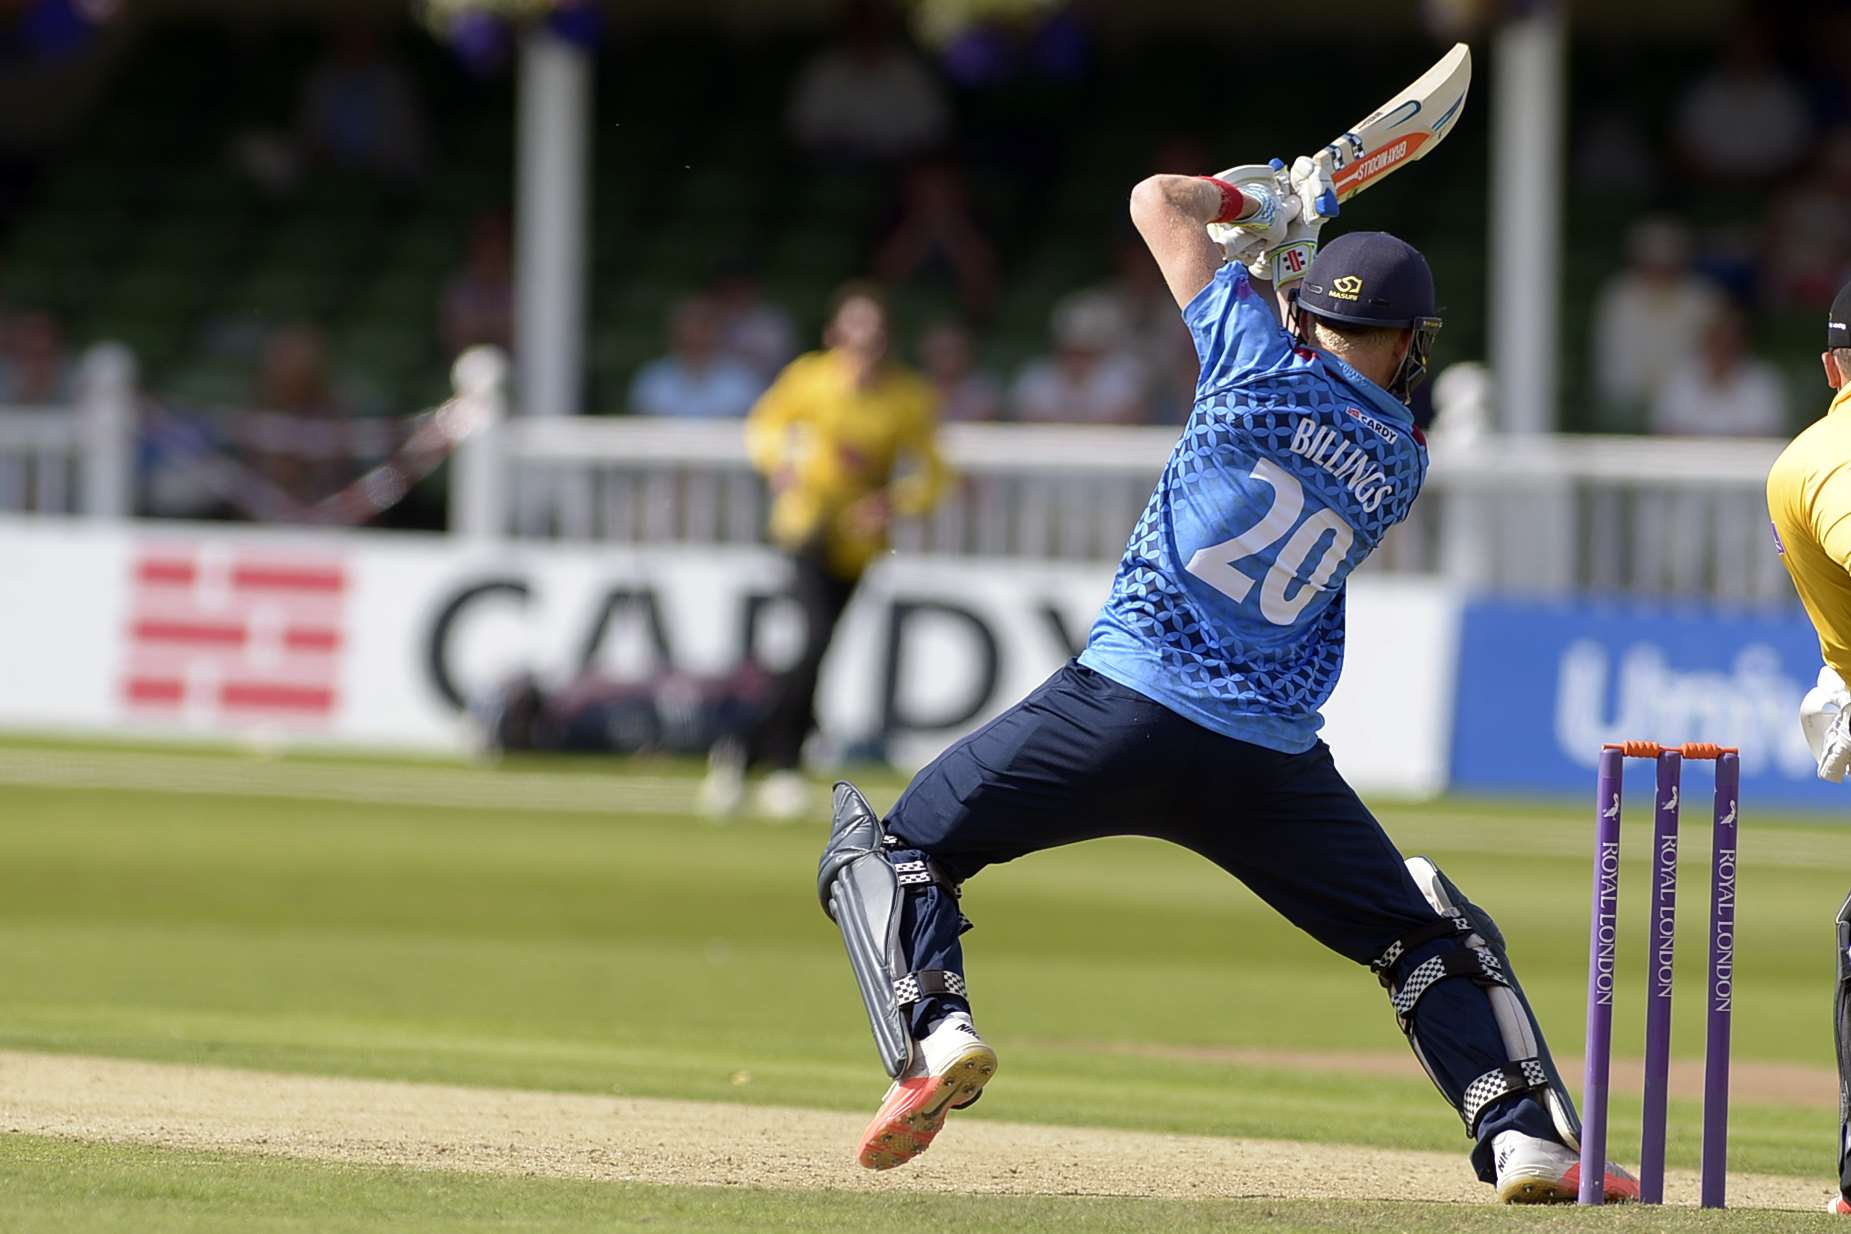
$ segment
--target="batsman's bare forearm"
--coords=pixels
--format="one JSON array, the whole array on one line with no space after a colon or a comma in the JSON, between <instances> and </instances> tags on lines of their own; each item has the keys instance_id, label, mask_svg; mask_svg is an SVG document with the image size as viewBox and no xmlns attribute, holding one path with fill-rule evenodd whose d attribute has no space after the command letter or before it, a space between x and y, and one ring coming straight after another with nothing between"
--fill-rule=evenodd
<instances>
[{"instance_id":1,"label":"batsman's bare forearm","mask_svg":"<svg viewBox=\"0 0 1851 1234\"><path fill-rule=\"evenodd\" d=\"M1133 189L1130 200L1130 217L1157 263L1178 307L1187 305L1212 279L1223 258L1222 250L1208 237L1205 227L1222 213L1224 200L1221 190L1211 182L1194 176L1161 174L1144 179Z\"/></svg>"},{"instance_id":2,"label":"batsman's bare forearm","mask_svg":"<svg viewBox=\"0 0 1851 1234\"><path fill-rule=\"evenodd\" d=\"M1178 215L1197 228L1204 227L1218 216L1224 206L1222 192L1209 180L1199 176L1166 174L1149 176L1134 187L1131 197L1131 210L1134 221L1142 228L1147 217Z\"/></svg>"}]
</instances>

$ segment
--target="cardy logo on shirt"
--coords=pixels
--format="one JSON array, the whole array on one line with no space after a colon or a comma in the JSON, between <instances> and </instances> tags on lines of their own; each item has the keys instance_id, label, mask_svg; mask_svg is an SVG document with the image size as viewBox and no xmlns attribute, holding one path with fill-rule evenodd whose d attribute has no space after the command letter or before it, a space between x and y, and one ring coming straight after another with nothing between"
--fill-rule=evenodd
<instances>
[{"instance_id":1,"label":"cardy logo on shirt","mask_svg":"<svg viewBox=\"0 0 1851 1234\"><path fill-rule=\"evenodd\" d=\"M1331 286L1331 295L1335 298L1352 301L1358 300L1363 285L1363 281L1360 276L1346 275L1333 280Z\"/></svg>"},{"instance_id":2,"label":"cardy logo on shirt","mask_svg":"<svg viewBox=\"0 0 1851 1234\"><path fill-rule=\"evenodd\" d=\"M1348 417L1359 422L1383 440L1391 444L1398 442L1399 433L1382 422L1354 407L1350 407L1345 409Z\"/></svg>"}]
</instances>

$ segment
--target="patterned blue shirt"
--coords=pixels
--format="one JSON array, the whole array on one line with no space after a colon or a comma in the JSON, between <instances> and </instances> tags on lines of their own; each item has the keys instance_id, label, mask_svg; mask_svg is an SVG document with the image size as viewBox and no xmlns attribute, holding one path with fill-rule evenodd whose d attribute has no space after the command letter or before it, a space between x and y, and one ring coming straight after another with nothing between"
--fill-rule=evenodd
<instances>
[{"instance_id":1,"label":"patterned blue shirt","mask_svg":"<svg viewBox=\"0 0 1851 1234\"><path fill-rule=\"evenodd\" d=\"M1405 518L1426 474L1426 447L1405 406L1339 359L1295 346L1239 263L1228 263L1183 311L1202 363L1193 411L1126 549L1106 605L1091 630L1081 663L1218 733L1292 754L1312 747L1344 658L1344 583L1391 526Z\"/></svg>"}]
</instances>

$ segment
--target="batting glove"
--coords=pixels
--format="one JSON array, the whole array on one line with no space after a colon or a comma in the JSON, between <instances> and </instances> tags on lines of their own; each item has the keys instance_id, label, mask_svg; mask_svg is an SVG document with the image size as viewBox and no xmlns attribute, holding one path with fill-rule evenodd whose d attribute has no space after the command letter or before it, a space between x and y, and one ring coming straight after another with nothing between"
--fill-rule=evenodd
<instances>
[{"instance_id":1,"label":"batting glove","mask_svg":"<svg viewBox=\"0 0 1851 1234\"><path fill-rule=\"evenodd\" d=\"M1224 248L1228 260L1242 262L1255 279L1269 280L1278 291L1303 278L1316 252L1320 229L1339 209L1330 170L1316 161L1301 155L1288 170L1282 160L1274 159L1267 166L1248 165L1224 171L1215 177L1237 185L1249 197L1262 203L1260 215L1239 224L1209 224L1209 235Z\"/></svg>"},{"instance_id":2,"label":"batting glove","mask_svg":"<svg viewBox=\"0 0 1851 1234\"><path fill-rule=\"evenodd\" d=\"M1233 167L1216 174L1215 179L1231 184L1258 207L1257 214L1239 223L1209 223L1206 228L1210 238L1222 247L1227 260L1247 266L1257 279L1266 277L1262 263L1268 247L1283 242L1293 212L1297 209L1289 178L1278 173L1279 161L1268 165L1256 164Z\"/></svg>"},{"instance_id":3,"label":"batting glove","mask_svg":"<svg viewBox=\"0 0 1851 1234\"><path fill-rule=\"evenodd\" d=\"M1270 247L1265 254L1266 272L1278 292L1304 277L1318 248L1318 237L1325 222L1340 212L1330 169L1316 160L1300 155L1287 173L1279 160L1274 160L1275 173L1286 177L1296 207L1281 243Z\"/></svg>"}]
</instances>

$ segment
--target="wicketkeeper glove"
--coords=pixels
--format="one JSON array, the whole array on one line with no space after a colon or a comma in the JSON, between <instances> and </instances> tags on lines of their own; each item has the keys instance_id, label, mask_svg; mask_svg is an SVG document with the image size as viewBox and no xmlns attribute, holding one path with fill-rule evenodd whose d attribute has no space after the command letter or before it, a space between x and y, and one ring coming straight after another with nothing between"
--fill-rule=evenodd
<instances>
[{"instance_id":1,"label":"wicketkeeper glove","mask_svg":"<svg viewBox=\"0 0 1851 1234\"><path fill-rule=\"evenodd\" d=\"M1802 700L1799 718L1807 741L1818 762L1818 778L1836 783L1842 782L1851 765L1851 694L1837 674L1828 666L1821 669L1816 685Z\"/></svg>"},{"instance_id":2,"label":"wicketkeeper glove","mask_svg":"<svg viewBox=\"0 0 1851 1234\"><path fill-rule=\"evenodd\" d=\"M1835 783L1841 783L1851 765L1851 710L1840 710L1826 734L1819 757L1818 774L1820 779Z\"/></svg>"}]
</instances>

